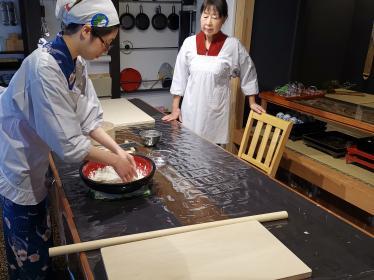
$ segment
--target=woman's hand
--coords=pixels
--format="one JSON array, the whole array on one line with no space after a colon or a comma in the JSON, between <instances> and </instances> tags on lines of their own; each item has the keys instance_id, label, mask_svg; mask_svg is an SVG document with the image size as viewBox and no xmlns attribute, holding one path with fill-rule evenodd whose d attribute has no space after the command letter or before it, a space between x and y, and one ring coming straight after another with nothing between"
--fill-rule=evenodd
<instances>
[{"instance_id":1,"label":"woman's hand","mask_svg":"<svg viewBox=\"0 0 374 280\"><path fill-rule=\"evenodd\" d=\"M250 104L251 111L252 110L257 113L259 114L264 113L266 112L264 108L261 107L261 106L256 103L254 103Z\"/></svg>"},{"instance_id":2,"label":"woman's hand","mask_svg":"<svg viewBox=\"0 0 374 280\"><path fill-rule=\"evenodd\" d=\"M162 120L169 122L175 120L180 120L178 121L182 122L181 113L180 114L180 109L177 109L175 110L170 114L163 117Z\"/></svg>"},{"instance_id":3,"label":"woman's hand","mask_svg":"<svg viewBox=\"0 0 374 280\"><path fill-rule=\"evenodd\" d=\"M113 167L123 182L128 182L132 181L135 176L137 176L136 168L136 164L134 159L132 155L125 151L121 149L117 154L118 155L118 159L113 165Z\"/></svg>"}]
</instances>

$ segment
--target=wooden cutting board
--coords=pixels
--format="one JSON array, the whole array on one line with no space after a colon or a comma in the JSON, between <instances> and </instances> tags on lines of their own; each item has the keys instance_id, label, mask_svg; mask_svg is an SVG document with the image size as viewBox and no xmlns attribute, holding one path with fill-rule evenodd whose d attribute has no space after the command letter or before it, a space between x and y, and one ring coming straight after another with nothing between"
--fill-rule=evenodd
<instances>
[{"instance_id":1,"label":"wooden cutting board","mask_svg":"<svg viewBox=\"0 0 374 280\"><path fill-rule=\"evenodd\" d=\"M175 279L203 280L232 279L304 279L311 276L311 269L307 266L264 227L257 221L245 222L161 237L109 247L102 248L101 252L107 274L109 280L124 279L139 280L160 279L164 280Z\"/></svg>"},{"instance_id":2,"label":"wooden cutting board","mask_svg":"<svg viewBox=\"0 0 374 280\"><path fill-rule=\"evenodd\" d=\"M106 121L114 124L115 127L134 125L143 124L149 124L155 122L154 118L151 117L136 106L130 102L125 98L119 98L117 99L100 99L101 104L104 112L104 121Z\"/></svg>"}]
</instances>

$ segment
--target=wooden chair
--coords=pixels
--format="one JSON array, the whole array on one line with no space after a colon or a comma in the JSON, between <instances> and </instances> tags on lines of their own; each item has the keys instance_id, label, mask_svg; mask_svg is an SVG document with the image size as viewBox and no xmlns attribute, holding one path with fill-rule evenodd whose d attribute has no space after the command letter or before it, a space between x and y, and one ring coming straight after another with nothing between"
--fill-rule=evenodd
<instances>
[{"instance_id":1,"label":"wooden chair","mask_svg":"<svg viewBox=\"0 0 374 280\"><path fill-rule=\"evenodd\" d=\"M275 177L276 172L292 127L292 122L286 121L265 113L259 114L251 111L248 118L238 154L238 157L245 160L266 172L271 177ZM255 122L256 121L255 129L252 137L250 140L250 135Z\"/></svg>"}]
</instances>

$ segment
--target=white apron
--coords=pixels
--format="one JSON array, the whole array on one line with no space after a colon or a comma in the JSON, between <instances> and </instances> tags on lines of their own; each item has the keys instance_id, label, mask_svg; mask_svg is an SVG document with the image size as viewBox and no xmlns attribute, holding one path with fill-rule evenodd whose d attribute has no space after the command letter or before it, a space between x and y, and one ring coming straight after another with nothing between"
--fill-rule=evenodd
<instances>
[{"instance_id":1,"label":"white apron","mask_svg":"<svg viewBox=\"0 0 374 280\"><path fill-rule=\"evenodd\" d=\"M171 94L183 96L181 111L183 125L192 130L199 135L214 143L225 144L229 142L229 129L230 89L230 78L240 76L242 90L245 95L258 94L257 76L253 63L244 47L237 38L228 37L218 55L219 56L212 56L198 55L196 48L196 36L194 35L186 39L178 55L175 68L171 90Z\"/></svg>"}]
</instances>

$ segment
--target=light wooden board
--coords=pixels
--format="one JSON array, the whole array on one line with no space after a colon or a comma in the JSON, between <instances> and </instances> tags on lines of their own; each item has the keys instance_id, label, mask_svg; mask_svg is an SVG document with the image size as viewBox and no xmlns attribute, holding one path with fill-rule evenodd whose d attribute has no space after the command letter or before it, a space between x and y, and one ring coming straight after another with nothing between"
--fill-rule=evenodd
<instances>
[{"instance_id":1,"label":"light wooden board","mask_svg":"<svg viewBox=\"0 0 374 280\"><path fill-rule=\"evenodd\" d=\"M364 93L364 96L345 95L333 94L326 94L325 97L326 97L342 101L346 102L360 105L361 104L371 103L374 102L374 95Z\"/></svg>"},{"instance_id":2,"label":"light wooden board","mask_svg":"<svg viewBox=\"0 0 374 280\"><path fill-rule=\"evenodd\" d=\"M102 248L101 252L107 274L109 280L124 279L138 280L161 279L165 280L174 279L204 280L231 279L304 279L311 276L311 270L264 227L257 221L251 221L172 235L109 247Z\"/></svg>"},{"instance_id":3,"label":"light wooden board","mask_svg":"<svg viewBox=\"0 0 374 280\"><path fill-rule=\"evenodd\" d=\"M374 108L374 102L370 102L372 103L369 103L361 104L366 107Z\"/></svg>"},{"instance_id":4,"label":"light wooden board","mask_svg":"<svg viewBox=\"0 0 374 280\"><path fill-rule=\"evenodd\" d=\"M118 99L100 99L101 104L104 112L104 121L106 121L114 124L115 127L134 125L143 124L148 124L156 122L154 119L140 109L130 102L125 98L120 98Z\"/></svg>"},{"instance_id":5,"label":"light wooden board","mask_svg":"<svg viewBox=\"0 0 374 280\"><path fill-rule=\"evenodd\" d=\"M286 147L303 154L319 162L327 165L342 172L358 179L368 184L374 188L374 178L373 173L367 170L356 165L351 164L347 164L344 157L340 158L335 158L328 154L308 146L304 144L302 140L297 141L293 141L289 140L286 145Z\"/></svg>"}]
</instances>

